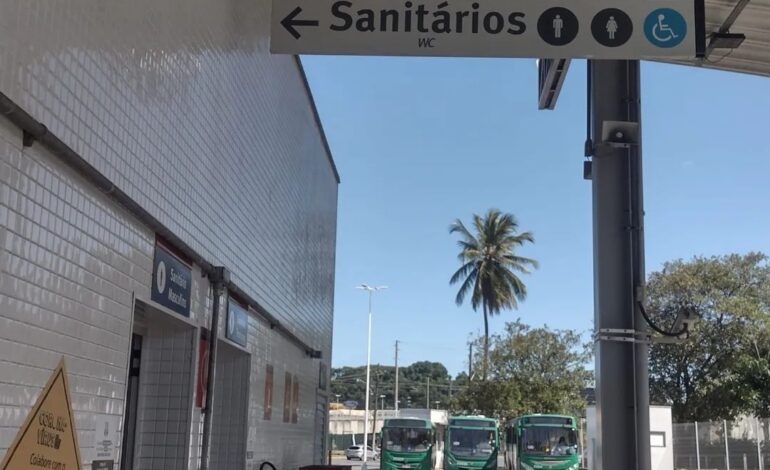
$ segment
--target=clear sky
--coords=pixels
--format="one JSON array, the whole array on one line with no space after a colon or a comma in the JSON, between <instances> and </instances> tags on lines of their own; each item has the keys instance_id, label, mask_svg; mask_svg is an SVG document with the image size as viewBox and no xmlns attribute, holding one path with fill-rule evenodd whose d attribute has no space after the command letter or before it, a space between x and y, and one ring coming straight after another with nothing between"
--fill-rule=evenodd
<instances>
[{"instance_id":1,"label":"clear sky","mask_svg":"<svg viewBox=\"0 0 770 470\"><path fill-rule=\"evenodd\" d=\"M525 278L530 294L518 310L491 319L490 332L500 331L505 322L520 317L525 323L580 330L589 337L593 322L590 182L582 180L583 147L585 139L585 61L573 61L555 112L536 110L536 66L534 60L304 57L303 62L340 175L333 366L366 364L366 294L353 287L363 282L389 285L388 290L375 294L372 363L393 364L395 339L402 341L401 363L428 360L443 362L453 374L467 368L468 334L483 332L482 313L454 303L456 288L447 281L458 265L456 241L447 233L450 222L493 207L516 214L522 228L533 231L537 242L520 253L540 260L541 268ZM770 79L694 68L644 63L642 77L647 271L658 270L665 260L755 250L770 252Z\"/></svg>"}]
</instances>

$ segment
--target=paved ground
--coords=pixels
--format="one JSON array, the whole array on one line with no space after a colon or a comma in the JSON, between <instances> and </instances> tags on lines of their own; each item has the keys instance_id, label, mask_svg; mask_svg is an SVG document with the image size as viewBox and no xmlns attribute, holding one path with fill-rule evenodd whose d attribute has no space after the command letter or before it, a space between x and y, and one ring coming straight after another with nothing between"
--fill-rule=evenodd
<instances>
[{"instance_id":1,"label":"paved ground","mask_svg":"<svg viewBox=\"0 0 770 470\"><path fill-rule=\"evenodd\" d=\"M343 456L342 458L337 457L332 459L332 464L337 465L351 465L353 470L360 470L362 462L354 460L350 461L346 460ZM368 466L368 470L379 470L379 461L371 461L370 459Z\"/></svg>"}]
</instances>

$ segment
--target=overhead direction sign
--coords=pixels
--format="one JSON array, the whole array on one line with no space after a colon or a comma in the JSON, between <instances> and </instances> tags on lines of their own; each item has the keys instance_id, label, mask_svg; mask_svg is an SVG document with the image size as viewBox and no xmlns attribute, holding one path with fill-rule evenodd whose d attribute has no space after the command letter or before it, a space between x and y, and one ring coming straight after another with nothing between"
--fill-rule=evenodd
<instances>
[{"instance_id":1,"label":"overhead direction sign","mask_svg":"<svg viewBox=\"0 0 770 470\"><path fill-rule=\"evenodd\" d=\"M429 56L630 59L663 58L694 58L705 51L703 0L622 0L617 2L577 0L272 0L271 51L275 53L304 54Z\"/></svg>"},{"instance_id":2,"label":"overhead direction sign","mask_svg":"<svg viewBox=\"0 0 770 470\"><path fill-rule=\"evenodd\" d=\"M74 427L74 422L64 360L63 357L53 372L4 457L0 466L0 470L15 470L45 468L50 469L80 469L81 463L76 431Z\"/></svg>"}]
</instances>

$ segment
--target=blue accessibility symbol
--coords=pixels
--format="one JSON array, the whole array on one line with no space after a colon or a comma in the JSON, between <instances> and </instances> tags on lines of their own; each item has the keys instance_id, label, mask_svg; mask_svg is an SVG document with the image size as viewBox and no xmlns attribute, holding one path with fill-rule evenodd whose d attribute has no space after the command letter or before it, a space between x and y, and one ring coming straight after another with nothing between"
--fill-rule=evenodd
<instances>
[{"instance_id":1,"label":"blue accessibility symbol","mask_svg":"<svg viewBox=\"0 0 770 470\"><path fill-rule=\"evenodd\" d=\"M687 24L683 16L675 10L668 8L660 8L651 12L646 18L644 24L644 31L647 38L653 45L663 48L669 48L677 46L683 41L687 34Z\"/></svg>"}]
</instances>

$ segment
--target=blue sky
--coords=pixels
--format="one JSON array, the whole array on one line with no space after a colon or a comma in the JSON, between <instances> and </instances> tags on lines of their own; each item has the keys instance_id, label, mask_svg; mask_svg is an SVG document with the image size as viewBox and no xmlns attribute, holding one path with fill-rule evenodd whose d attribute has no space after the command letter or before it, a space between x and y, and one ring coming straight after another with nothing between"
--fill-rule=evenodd
<instances>
[{"instance_id":1,"label":"blue sky","mask_svg":"<svg viewBox=\"0 0 770 470\"><path fill-rule=\"evenodd\" d=\"M574 61L555 111L537 111L535 61L531 60L338 57L303 57L303 62L342 181L340 185L333 360L333 366L365 364L367 295L353 287L363 282L389 285L389 289L375 295L372 363L393 364L395 339L401 341L401 363L423 360L442 361L453 374L467 368L467 337L483 330L482 314L454 303L456 288L447 281L458 265L456 242L448 233L448 225L457 217L467 221L472 214L493 207L516 214L522 228L533 231L537 242L520 253L540 260L541 268L525 278L530 294L518 310L491 319L492 333L517 316L528 324L574 329L589 334L593 322L590 183L582 179L583 146L585 138L585 61ZM657 270L665 260L755 250L770 252L770 118L770 79L662 64L644 63L642 77L647 271Z\"/></svg>"}]
</instances>

